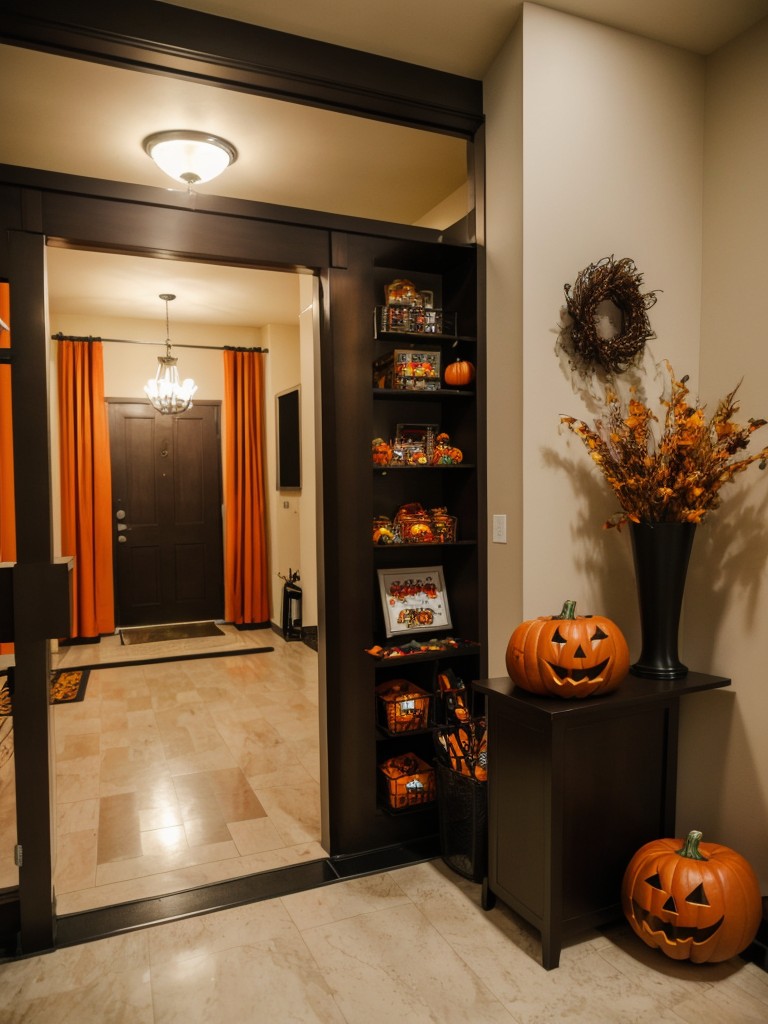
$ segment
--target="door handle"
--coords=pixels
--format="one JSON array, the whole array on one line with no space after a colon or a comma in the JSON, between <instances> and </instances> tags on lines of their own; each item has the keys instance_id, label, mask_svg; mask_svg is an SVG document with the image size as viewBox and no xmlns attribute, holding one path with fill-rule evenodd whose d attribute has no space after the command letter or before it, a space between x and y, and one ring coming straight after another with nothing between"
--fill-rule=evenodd
<instances>
[{"instance_id":1,"label":"door handle","mask_svg":"<svg viewBox=\"0 0 768 1024\"><path fill-rule=\"evenodd\" d=\"M122 520L126 518L126 513L124 509L119 509L116 513L116 517L118 520Z\"/></svg>"},{"instance_id":2,"label":"door handle","mask_svg":"<svg viewBox=\"0 0 768 1024\"><path fill-rule=\"evenodd\" d=\"M127 543L127 538L125 535L121 534L117 537L118 543Z\"/></svg>"},{"instance_id":3,"label":"door handle","mask_svg":"<svg viewBox=\"0 0 768 1024\"><path fill-rule=\"evenodd\" d=\"M118 523L117 528L118 533L126 532L129 528L127 524L122 523Z\"/></svg>"}]
</instances>

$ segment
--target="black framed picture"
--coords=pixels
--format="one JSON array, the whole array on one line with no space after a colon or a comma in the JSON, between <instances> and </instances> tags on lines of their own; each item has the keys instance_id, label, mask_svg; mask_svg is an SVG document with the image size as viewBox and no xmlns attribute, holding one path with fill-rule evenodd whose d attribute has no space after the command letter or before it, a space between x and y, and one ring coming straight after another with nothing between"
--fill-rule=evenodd
<instances>
[{"instance_id":1,"label":"black framed picture","mask_svg":"<svg viewBox=\"0 0 768 1024\"><path fill-rule=\"evenodd\" d=\"M301 490L300 387L297 385L276 395L277 474L277 490Z\"/></svg>"}]
</instances>

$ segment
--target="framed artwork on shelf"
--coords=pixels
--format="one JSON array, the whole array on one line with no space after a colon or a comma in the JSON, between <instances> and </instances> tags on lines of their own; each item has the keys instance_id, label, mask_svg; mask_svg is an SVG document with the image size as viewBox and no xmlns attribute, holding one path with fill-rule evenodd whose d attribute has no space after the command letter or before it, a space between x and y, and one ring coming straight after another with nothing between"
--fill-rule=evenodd
<instances>
[{"instance_id":1,"label":"framed artwork on shelf","mask_svg":"<svg viewBox=\"0 0 768 1024\"><path fill-rule=\"evenodd\" d=\"M379 569L378 574L386 636L391 637L406 633L438 630L451 628L452 624L443 574L441 565L401 569Z\"/></svg>"}]
</instances>

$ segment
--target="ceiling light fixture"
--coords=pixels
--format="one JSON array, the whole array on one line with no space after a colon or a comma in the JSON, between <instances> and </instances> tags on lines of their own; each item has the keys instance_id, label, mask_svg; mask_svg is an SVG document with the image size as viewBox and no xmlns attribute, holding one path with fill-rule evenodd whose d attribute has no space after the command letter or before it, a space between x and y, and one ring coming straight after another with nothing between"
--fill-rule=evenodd
<instances>
[{"instance_id":1,"label":"ceiling light fixture","mask_svg":"<svg viewBox=\"0 0 768 1024\"><path fill-rule=\"evenodd\" d=\"M164 293L158 297L166 303L166 356L158 356L158 367L155 378L149 380L143 388L153 407L162 414L176 414L184 412L192 406L192 398L198 388L190 377L180 382L177 367L178 358L171 356L171 344L169 336L169 320L168 303L175 299L176 295Z\"/></svg>"},{"instance_id":2,"label":"ceiling light fixture","mask_svg":"<svg viewBox=\"0 0 768 1024\"><path fill-rule=\"evenodd\" d=\"M154 133L143 140L143 149L161 169L172 178L191 187L211 180L220 174L237 159L238 154L236 148L226 140L211 134L196 131L175 130Z\"/></svg>"}]
</instances>

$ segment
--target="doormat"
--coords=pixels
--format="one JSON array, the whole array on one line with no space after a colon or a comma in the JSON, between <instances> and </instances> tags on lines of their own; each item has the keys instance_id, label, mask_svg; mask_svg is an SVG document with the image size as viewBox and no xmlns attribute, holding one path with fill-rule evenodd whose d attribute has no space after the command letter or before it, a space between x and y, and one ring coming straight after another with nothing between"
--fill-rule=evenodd
<instances>
[{"instance_id":1,"label":"doormat","mask_svg":"<svg viewBox=\"0 0 768 1024\"><path fill-rule=\"evenodd\" d=\"M78 702L84 700L90 670L88 667L68 670L57 670L51 673L50 692L50 703L54 705ZM12 696L7 680L0 687L0 717L4 717L12 714Z\"/></svg>"},{"instance_id":2,"label":"doormat","mask_svg":"<svg viewBox=\"0 0 768 1024\"><path fill-rule=\"evenodd\" d=\"M155 626L126 628L120 630L121 644L127 645L216 636L225 634L213 621L205 622L175 623Z\"/></svg>"}]
</instances>

